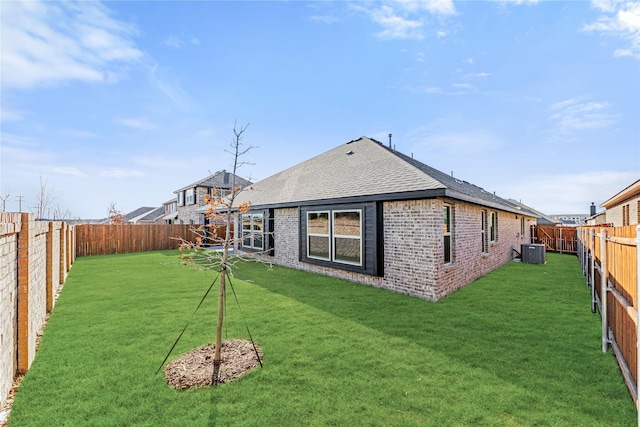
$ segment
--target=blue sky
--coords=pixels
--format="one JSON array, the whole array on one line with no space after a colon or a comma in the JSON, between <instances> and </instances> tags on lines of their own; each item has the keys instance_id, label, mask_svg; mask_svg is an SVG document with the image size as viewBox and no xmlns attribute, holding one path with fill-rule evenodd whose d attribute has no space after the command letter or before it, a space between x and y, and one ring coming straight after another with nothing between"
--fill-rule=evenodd
<instances>
[{"instance_id":1,"label":"blue sky","mask_svg":"<svg viewBox=\"0 0 640 427\"><path fill-rule=\"evenodd\" d=\"M17 210L20 195L25 212L34 209L42 180L54 198L49 211L77 218L104 218L112 201L125 213L141 206L158 206L173 197L173 191L221 169L229 169L232 159L225 151L233 138L232 126L249 124L243 143L257 147L248 152L238 175L257 181L364 134L386 143L391 132L395 148L447 173L550 214L588 213L590 202L601 203L640 177L640 3L620 1L364 1L52 2L0 1L1 35L0 193L9 211Z\"/></svg>"}]
</instances>

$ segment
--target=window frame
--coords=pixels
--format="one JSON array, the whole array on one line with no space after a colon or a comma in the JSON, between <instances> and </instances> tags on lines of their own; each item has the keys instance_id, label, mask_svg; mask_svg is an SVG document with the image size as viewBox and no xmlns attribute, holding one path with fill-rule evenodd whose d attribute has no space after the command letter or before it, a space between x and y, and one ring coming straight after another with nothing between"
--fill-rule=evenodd
<instances>
[{"instance_id":1,"label":"window frame","mask_svg":"<svg viewBox=\"0 0 640 427\"><path fill-rule=\"evenodd\" d=\"M330 224L331 232L331 257L333 262L359 266L362 266L363 262L362 250L363 232L362 226L363 222L362 218L363 214L363 209L350 209L348 210L333 210L332 212ZM336 214L345 213L353 213L358 212L358 226L359 234L356 238L352 235L336 234ZM358 262L352 262L342 259L338 259L337 254L337 239L359 240L358 251Z\"/></svg>"},{"instance_id":2,"label":"window frame","mask_svg":"<svg viewBox=\"0 0 640 427\"><path fill-rule=\"evenodd\" d=\"M321 260L328 261L332 261L331 228L331 211L327 210L319 210L317 211L307 211L305 216L306 220L307 226L306 228L307 232L305 237L307 250L306 257L308 258ZM327 218L327 233L309 233L309 215L323 215L326 214ZM325 257L316 255L312 255L311 250L311 237L322 238L326 238L327 244L327 256Z\"/></svg>"},{"instance_id":3,"label":"window frame","mask_svg":"<svg viewBox=\"0 0 640 427\"><path fill-rule=\"evenodd\" d=\"M375 276L384 276L384 264L383 255L384 251L382 227L383 222L382 213L382 202L358 202L345 204L309 205L299 207L298 239L299 247L298 257L300 262ZM347 238L359 239L359 262L340 259L340 255L335 256L336 238L341 239L345 234L335 234L335 217L342 212L359 211L359 236L346 236ZM309 213L318 213L320 212L328 213L329 225L329 259L310 255L309 250L309 242L308 223ZM311 233L312 236L319 233Z\"/></svg>"},{"instance_id":4,"label":"window frame","mask_svg":"<svg viewBox=\"0 0 640 427\"><path fill-rule=\"evenodd\" d=\"M265 250L266 237L265 228L265 213L261 211L252 211L242 214L240 219L241 231L241 246L243 250L257 251L261 252ZM260 246L255 246L256 236L259 236ZM245 231L245 219L248 219L249 229ZM260 228L258 229L255 228L257 218L259 218ZM246 239L249 239L249 245L245 244Z\"/></svg>"},{"instance_id":5,"label":"window frame","mask_svg":"<svg viewBox=\"0 0 640 427\"><path fill-rule=\"evenodd\" d=\"M177 193L177 206L183 206L185 205L184 200L184 191L181 191Z\"/></svg>"},{"instance_id":6,"label":"window frame","mask_svg":"<svg viewBox=\"0 0 640 427\"><path fill-rule=\"evenodd\" d=\"M187 205L191 205L196 203L195 196L195 191L194 187L189 189L185 190L185 199L184 204Z\"/></svg>"},{"instance_id":7,"label":"window frame","mask_svg":"<svg viewBox=\"0 0 640 427\"><path fill-rule=\"evenodd\" d=\"M453 264L454 260L454 205L446 203L443 206L443 260L445 265Z\"/></svg>"},{"instance_id":8,"label":"window frame","mask_svg":"<svg viewBox=\"0 0 640 427\"><path fill-rule=\"evenodd\" d=\"M489 253L489 244L488 221L488 212L485 208L481 212L481 243L482 241L481 252L485 254Z\"/></svg>"},{"instance_id":9,"label":"window frame","mask_svg":"<svg viewBox=\"0 0 640 427\"><path fill-rule=\"evenodd\" d=\"M498 242L498 213L495 211L491 211L490 214L489 230L490 242L492 244L494 244Z\"/></svg>"}]
</instances>

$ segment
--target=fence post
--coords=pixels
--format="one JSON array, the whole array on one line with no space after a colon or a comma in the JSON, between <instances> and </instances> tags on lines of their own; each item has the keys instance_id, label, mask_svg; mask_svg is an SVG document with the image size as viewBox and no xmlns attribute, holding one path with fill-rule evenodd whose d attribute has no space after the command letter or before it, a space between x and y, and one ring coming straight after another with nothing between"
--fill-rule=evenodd
<instances>
[{"instance_id":1,"label":"fence post","mask_svg":"<svg viewBox=\"0 0 640 427\"><path fill-rule=\"evenodd\" d=\"M601 306L602 328L602 352L606 353L607 352L609 340L608 341L607 308L607 291L608 285L607 262L606 244L607 230L605 227L601 232L601 284Z\"/></svg>"},{"instance_id":2,"label":"fence post","mask_svg":"<svg viewBox=\"0 0 640 427\"><path fill-rule=\"evenodd\" d=\"M594 253L595 243L595 228L590 228L589 235L590 243L589 245L591 253L589 265L589 274L587 280L591 288L592 308L592 313L596 313L596 304L597 306L595 291L595 257Z\"/></svg>"},{"instance_id":3,"label":"fence post","mask_svg":"<svg viewBox=\"0 0 640 427\"><path fill-rule=\"evenodd\" d=\"M636 387L638 391L638 383L640 383L640 322L640 306L638 299L640 296L640 224L636 228L636 298L635 305L637 318L636 325L637 354ZM638 410L638 427L640 427L640 400L636 401L636 406Z\"/></svg>"},{"instance_id":4,"label":"fence post","mask_svg":"<svg viewBox=\"0 0 640 427\"><path fill-rule=\"evenodd\" d=\"M563 241L562 230L563 230L561 226L559 229L559 251L561 255L563 252Z\"/></svg>"},{"instance_id":5,"label":"fence post","mask_svg":"<svg viewBox=\"0 0 640 427\"><path fill-rule=\"evenodd\" d=\"M30 284L29 257L29 246L33 237L31 233L33 214L25 213L21 213L21 229L18 235L18 266L17 307L17 352L16 356L17 360L16 373L21 374L25 374L29 367L29 288Z\"/></svg>"}]
</instances>

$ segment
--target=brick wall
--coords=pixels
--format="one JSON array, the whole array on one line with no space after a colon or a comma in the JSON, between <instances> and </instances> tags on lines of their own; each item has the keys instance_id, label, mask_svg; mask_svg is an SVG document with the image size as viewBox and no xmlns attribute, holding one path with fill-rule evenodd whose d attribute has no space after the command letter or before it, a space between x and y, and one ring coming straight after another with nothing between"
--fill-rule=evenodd
<instances>
[{"instance_id":1,"label":"brick wall","mask_svg":"<svg viewBox=\"0 0 640 427\"><path fill-rule=\"evenodd\" d=\"M534 218L525 218L525 233L521 235L522 215L494 210L498 215L498 239L490 244L487 252L483 253L481 235L482 231L481 218L483 209L490 213L491 209L451 199L430 199L409 201L385 202L383 206L384 232L384 278L299 262L299 214L297 208L276 209L275 213L274 240L274 256L267 259L277 264L341 278L430 300L438 300L511 260L513 256L512 248L520 249L520 243L530 243L531 225L535 224ZM443 219L443 207L446 202L453 207L453 262L444 264Z\"/></svg>"},{"instance_id":2,"label":"brick wall","mask_svg":"<svg viewBox=\"0 0 640 427\"><path fill-rule=\"evenodd\" d=\"M629 225L634 225L640 223L640 195L637 195L615 205L607 208L605 214L606 219L605 222L612 224L615 226L623 226L623 206L628 206L629 220Z\"/></svg>"},{"instance_id":3,"label":"brick wall","mask_svg":"<svg viewBox=\"0 0 640 427\"><path fill-rule=\"evenodd\" d=\"M47 314L55 305L55 296L64 282L75 255L72 242L74 241L73 228L61 222L34 221L33 214L8 213L0 212L0 408L5 402L13 380L16 374L25 373L34 360L38 336L44 327Z\"/></svg>"}]
</instances>

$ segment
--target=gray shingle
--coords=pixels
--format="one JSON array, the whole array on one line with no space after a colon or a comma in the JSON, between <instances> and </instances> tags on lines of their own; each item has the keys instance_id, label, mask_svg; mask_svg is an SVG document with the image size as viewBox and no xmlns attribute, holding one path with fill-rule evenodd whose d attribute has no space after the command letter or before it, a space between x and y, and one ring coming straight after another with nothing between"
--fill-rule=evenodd
<instances>
[{"instance_id":1,"label":"gray shingle","mask_svg":"<svg viewBox=\"0 0 640 427\"><path fill-rule=\"evenodd\" d=\"M421 197L445 195L514 212L518 212L515 206L503 199L476 186L443 173L410 157L389 148L377 141L364 136L358 139L346 143L247 187L235 198L236 205L243 202L250 202L252 206L273 206L309 202L319 200L339 201L341 199L368 197L372 200L383 198L387 200Z\"/></svg>"}]
</instances>

